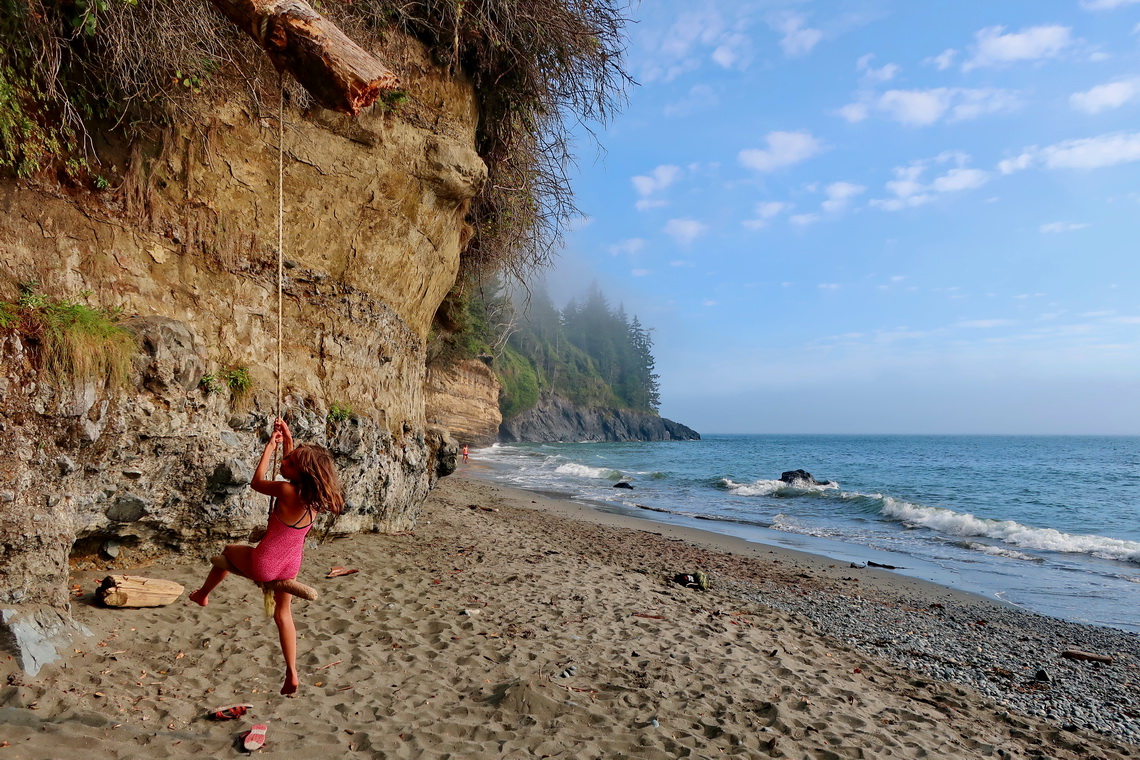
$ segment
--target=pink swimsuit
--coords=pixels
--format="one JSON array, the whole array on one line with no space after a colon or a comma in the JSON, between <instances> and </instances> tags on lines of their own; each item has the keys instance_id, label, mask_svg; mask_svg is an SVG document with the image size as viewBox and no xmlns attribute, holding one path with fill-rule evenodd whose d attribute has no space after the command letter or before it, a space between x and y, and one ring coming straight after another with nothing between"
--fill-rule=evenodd
<instances>
[{"instance_id":1,"label":"pink swimsuit","mask_svg":"<svg viewBox=\"0 0 1140 760\"><path fill-rule=\"evenodd\" d=\"M311 518L309 524L302 527L291 526L283 522L275 511L268 522L265 535L253 550L251 573L253 580L261 582L294 578L299 571L302 562L305 537L313 525Z\"/></svg>"}]
</instances>

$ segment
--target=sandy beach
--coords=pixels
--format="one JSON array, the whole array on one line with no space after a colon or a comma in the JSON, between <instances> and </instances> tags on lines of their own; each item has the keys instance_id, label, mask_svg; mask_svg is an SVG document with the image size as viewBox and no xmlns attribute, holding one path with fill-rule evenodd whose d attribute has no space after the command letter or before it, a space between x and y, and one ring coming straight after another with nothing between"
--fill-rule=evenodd
<instances>
[{"instance_id":1,"label":"sandy beach","mask_svg":"<svg viewBox=\"0 0 1140 760\"><path fill-rule=\"evenodd\" d=\"M0 664L0 758L57 758L73 752L97 758L214 757L241 753L236 736L256 721L269 724L264 755L333 758L351 755L400 758L601 757L971 758L975 757L1122 758L1140 755L1129 739L1140 714L1140 664L1135 635L1041 622L986 600L871 568L856 569L822 558L591 510L581 505L489 484L465 469L440 483L411 534L334 537L308 550L300 579L320 589L317 602L295 602L302 687L296 699L278 695L283 669L273 622L264 616L259 591L239 577L226 580L203 609L183 599L164 608L124 610L98 607L92 591L111 568L76 570L74 615L93 634L34 678L22 674L9 657ZM194 590L207 570L204 561L185 559L118 571L175 580ZM972 667L1014 699L1005 703L959 682L939 679L939 667L954 679ZM1078 644L1113 649L1111 666L1060 659L1060 650ZM1072 697L1102 702L1076 705L1110 719L1093 731L1069 717ZM206 720L210 707L245 702L255 707L237 721ZM712 581L708 592L677 586L671 577L701 569ZM338 564L360 572L332 579L324 575ZM954 656L938 642L950 639Z\"/></svg>"}]
</instances>

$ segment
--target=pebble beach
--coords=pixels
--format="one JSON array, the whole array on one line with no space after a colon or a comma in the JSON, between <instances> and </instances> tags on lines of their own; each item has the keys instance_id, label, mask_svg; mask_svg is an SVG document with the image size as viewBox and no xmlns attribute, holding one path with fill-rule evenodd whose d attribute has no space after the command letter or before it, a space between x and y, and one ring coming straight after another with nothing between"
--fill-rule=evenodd
<instances>
[{"instance_id":1,"label":"pebble beach","mask_svg":"<svg viewBox=\"0 0 1140 760\"><path fill-rule=\"evenodd\" d=\"M442 481L428 500L413 533L331 538L309 549L299 579L319 589L320 600L295 603L302 686L294 699L278 694L283 667L272 621L264 618L259 591L241 578L228 578L203 609L183 598L160 609L109 609L98 606L92 591L109 571L175 580L193 591L206 573L205 561L184 558L143 567L75 570L73 616L91 632L33 678L8 659L0 664L0 758L57 758L73 751L104 759L241 755L239 735L255 722L269 726L263 755L339 758L352 755L399 758L602 757L974 758L1140 758L1140 636L1056 620L911 578L696 530L595 511L581 504L486 483L471 466ZM231 722L207 719L210 709L236 702L254 706ZM709 591L679 586L672 576L701 570L710 578ZM1111 663L1066 659L1060 652L1074 649L1112 657ZM327 579L336 565L359 571Z\"/></svg>"}]
</instances>

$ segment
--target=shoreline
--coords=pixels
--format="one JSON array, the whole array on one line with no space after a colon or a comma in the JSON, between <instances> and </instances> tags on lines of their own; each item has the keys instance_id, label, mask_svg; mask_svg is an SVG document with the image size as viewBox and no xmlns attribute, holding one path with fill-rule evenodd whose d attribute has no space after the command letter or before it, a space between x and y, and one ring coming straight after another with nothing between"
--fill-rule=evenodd
<instances>
[{"instance_id":1,"label":"shoreline","mask_svg":"<svg viewBox=\"0 0 1140 760\"><path fill-rule=\"evenodd\" d=\"M654 518L601 511L561 494L513 488L479 477L480 465L452 476L467 477L524 503L515 505L563 518L680 541L698 549L748 561L792 565L797 578L815 585L813 592L804 593L799 583L759 581L746 570L728 584L736 596L809 618L817 630L871 655L884 658L911 671L978 690L1002 707L1050 720L1070 729L1086 728L1140 745L1140 635L1120 629L1050 617L998 599L874 567L854 568L847 562L783 546L770 545L700 528L657 522ZM1123 653L1128 668L1124 680L1116 684L1098 683L1099 669L1090 678L1086 667L1067 668L1076 679L1059 682L1055 668L1068 663L1057 656L1068 649ZM1026 699L1025 694L1044 690L1062 692L1062 701ZM1098 717L1116 714L1115 723L1098 722ZM883 608L890 609L890 619L882 616Z\"/></svg>"},{"instance_id":2,"label":"shoreline","mask_svg":"<svg viewBox=\"0 0 1140 760\"><path fill-rule=\"evenodd\" d=\"M681 540L703 549L758 559L770 559L773 554L817 571L832 570L853 570L900 594L912 589L920 595L948 599L962 603L990 604L1000 608L1023 610L1019 606L1001 599L942 584L937 582L871 566L853 568L848 561L785 546L764 543L713 530L661 521L652 516L654 510L645 507L646 516L600 509L566 495L549 491L535 491L501 484L478 474L490 468L470 464L448 477L470 478L508 492L529 496L537 508L550 514L605 526L652 533ZM599 506L608 507L612 505L596 501Z\"/></svg>"},{"instance_id":3,"label":"shoreline","mask_svg":"<svg viewBox=\"0 0 1140 760\"><path fill-rule=\"evenodd\" d=\"M108 568L74 573L73 617L91 631L33 678L0 661L0 759L29 760L78 752L119 760L158 756L183 760L232 753L236 736L254 722L268 723L268 742L260 754L333 760L355 752L396 758L599 757L749 757L980 758L1040 756L1066 760L1137 757L1140 701L1140 648L1134 635L1062 623L874 568L856 569L792 551L724 544L716 537L579 519L586 507L492 484L461 472L443 480L428 498L415 531L397 535L352 534L309 547L299 579L321 591L319 601L294 603L302 687L296 699L280 696L282 661L273 624L264 618L259 591L242 579L226 579L203 609L184 599L162 608L108 609L95 605L93 587L110 571L165 578L194 589L206 572L206 562L177 557L142 568ZM1113 653L1113 665L1062 660L1057 653L1072 646ZM246 701L255 707L233 723L205 720L207 709ZM670 582L672 574L707 571L713 587L702 593ZM360 570L344 577L324 577L337 565Z\"/></svg>"}]
</instances>

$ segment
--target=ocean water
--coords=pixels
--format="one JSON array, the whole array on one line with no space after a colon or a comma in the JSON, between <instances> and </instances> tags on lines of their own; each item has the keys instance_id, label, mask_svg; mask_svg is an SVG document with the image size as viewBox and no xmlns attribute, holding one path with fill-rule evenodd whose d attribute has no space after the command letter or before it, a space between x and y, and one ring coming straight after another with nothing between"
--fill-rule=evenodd
<instances>
[{"instance_id":1,"label":"ocean water","mask_svg":"<svg viewBox=\"0 0 1140 760\"><path fill-rule=\"evenodd\" d=\"M1140 632L1140 437L713 435L697 442L502 444L472 452L472 461L487 466L483 476L510 486L563 495L604 510L635 515L652 521L682 524L849 561L893 565L897 572L1001 600L1054 617ZM778 480L783 471L803 468L827 486L789 485ZM634 490L613 488L619 480L629 481Z\"/></svg>"}]
</instances>

